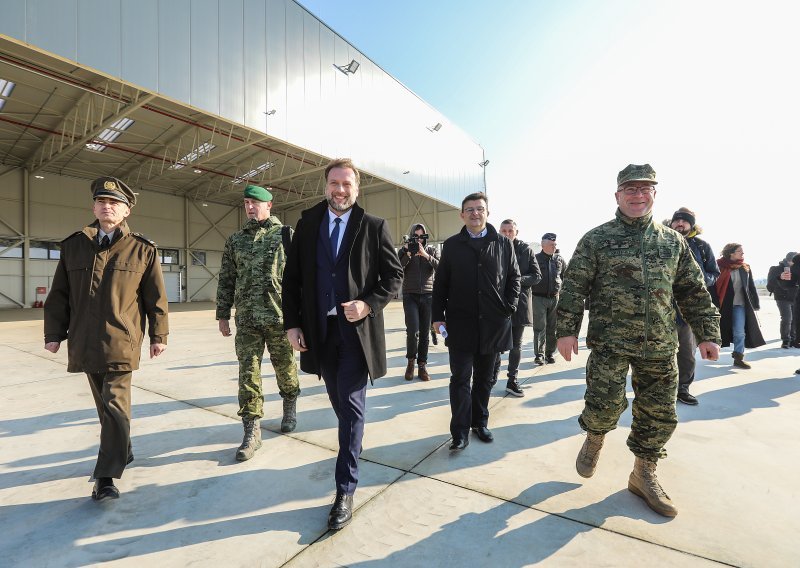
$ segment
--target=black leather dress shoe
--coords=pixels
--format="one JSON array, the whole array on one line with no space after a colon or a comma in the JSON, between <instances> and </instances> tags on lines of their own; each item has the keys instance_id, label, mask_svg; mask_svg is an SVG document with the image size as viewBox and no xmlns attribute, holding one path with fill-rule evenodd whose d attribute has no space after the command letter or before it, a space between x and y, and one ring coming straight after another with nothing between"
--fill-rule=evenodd
<instances>
[{"instance_id":1,"label":"black leather dress shoe","mask_svg":"<svg viewBox=\"0 0 800 568\"><path fill-rule=\"evenodd\" d=\"M699 404L697 398L687 392L679 392L677 396L677 400L685 404L694 406Z\"/></svg>"},{"instance_id":2,"label":"black leather dress shoe","mask_svg":"<svg viewBox=\"0 0 800 568\"><path fill-rule=\"evenodd\" d=\"M545 362L548 364L553 364L555 363L555 359L553 355L546 355L545 358Z\"/></svg>"},{"instance_id":3,"label":"black leather dress shoe","mask_svg":"<svg viewBox=\"0 0 800 568\"><path fill-rule=\"evenodd\" d=\"M472 428L473 432L477 435L480 440L486 443L489 443L493 441L493 435L491 431L486 427L475 427L477 428Z\"/></svg>"},{"instance_id":4,"label":"black leather dress shoe","mask_svg":"<svg viewBox=\"0 0 800 568\"><path fill-rule=\"evenodd\" d=\"M452 451L459 451L465 449L469 444L469 438L454 438L449 448Z\"/></svg>"},{"instance_id":5,"label":"black leather dress shoe","mask_svg":"<svg viewBox=\"0 0 800 568\"><path fill-rule=\"evenodd\" d=\"M329 530L340 530L350 523L352 519L353 497L342 492L337 492L334 503L329 514L328 523Z\"/></svg>"},{"instance_id":6,"label":"black leather dress shoe","mask_svg":"<svg viewBox=\"0 0 800 568\"><path fill-rule=\"evenodd\" d=\"M101 478L97 478L94 485L92 493L92 499L96 501L101 501L108 498L113 499L119 498L120 494L118 489L114 484L112 478L105 477Z\"/></svg>"}]
</instances>

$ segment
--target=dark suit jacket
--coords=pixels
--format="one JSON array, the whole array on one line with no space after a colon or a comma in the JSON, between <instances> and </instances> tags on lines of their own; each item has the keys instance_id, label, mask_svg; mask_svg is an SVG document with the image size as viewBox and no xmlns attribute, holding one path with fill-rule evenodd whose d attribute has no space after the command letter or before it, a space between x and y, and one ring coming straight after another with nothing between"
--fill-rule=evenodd
<instances>
[{"instance_id":1,"label":"dark suit jacket","mask_svg":"<svg viewBox=\"0 0 800 568\"><path fill-rule=\"evenodd\" d=\"M353 208L341 246L349 246L347 268L350 299L365 301L374 313L356 323L340 321L341 325L354 326L364 353L371 379L383 377L387 371L383 309L397 294L402 284L403 271L398 259L386 220L367 214L357 203ZM285 329L302 328L308 350L301 353L301 370L311 374L321 375L320 352L324 342L319 323L319 310L326 310L326 306L318 306L316 283L316 269L318 234L322 221L327 222L328 203L324 201L304 211L297 225L283 275L282 302Z\"/></svg>"}]
</instances>

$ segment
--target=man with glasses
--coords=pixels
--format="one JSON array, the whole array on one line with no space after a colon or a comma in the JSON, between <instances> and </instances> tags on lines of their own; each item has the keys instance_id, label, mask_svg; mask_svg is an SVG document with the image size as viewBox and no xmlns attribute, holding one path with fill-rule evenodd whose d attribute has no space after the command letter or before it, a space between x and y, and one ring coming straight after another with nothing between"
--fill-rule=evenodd
<instances>
[{"instance_id":1,"label":"man with glasses","mask_svg":"<svg viewBox=\"0 0 800 568\"><path fill-rule=\"evenodd\" d=\"M468 446L470 429L485 443L493 442L493 435L488 428L488 404L497 354L512 348L512 317L517 307L521 286L521 278L512 241L500 234L487 221L489 213L487 196L480 192L467 195L462 202L461 217L465 224L461 231L445 241L434 285L432 313L435 330L446 331L446 342L449 352L451 375L449 390L452 416L450 426L452 438L450 450L459 452Z\"/></svg>"},{"instance_id":2,"label":"man with glasses","mask_svg":"<svg viewBox=\"0 0 800 568\"><path fill-rule=\"evenodd\" d=\"M557 343L560 354L568 361L578 352L578 337L586 299L591 300L586 344L591 350L586 367L585 406L578 423L588 434L575 462L579 475L588 478L594 474L606 432L613 430L626 406L626 374L632 368L633 419L627 443L635 458L634 471L629 475L628 489L646 501L647 505L659 514L670 517L677 515L676 508L656 479L657 460L666 456L665 447L677 424L676 399L678 376L676 360L677 342L674 301L699 342L698 348L703 359L718 360L720 342L719 315L711 300L700 270L685 239L662 224L653 222L652 210L656 193L656 174L651 166L630 164L618 174L615 197L618 207L615 219L593 229L582 237L568 266L558 306Z\"/></svg>"}]
</instances>

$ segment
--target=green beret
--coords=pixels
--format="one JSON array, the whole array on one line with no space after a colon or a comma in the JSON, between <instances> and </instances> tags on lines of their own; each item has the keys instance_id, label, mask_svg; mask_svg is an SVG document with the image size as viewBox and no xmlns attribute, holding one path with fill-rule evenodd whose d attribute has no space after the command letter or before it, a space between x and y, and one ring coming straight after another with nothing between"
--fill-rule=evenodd
<instances>
[{"instance_id":1,"label":"green beret","mask_svg":"<svg viewBox=\"0 0 800 568\"><path fill-rule=\"evenodd\" d=\"M136 196L129 186L117 178L105 176L94 180L91 185L91 191L93 195L93 199L104 197L110 198L124 203L132 208L136 203Z\"/></svg>"},{"instance_id":2,"label":"green beret","mask_svg":"<svg viewBox=\"0 0 800 568\"><path fill-rule=\"evenodd\" d=\"M253 185L248 185L244 191L244 197L254 199L259 201L266 202L272 201L273 197L271 193L265 188Z\"/></svg>"},{"instance_id":3,"label":"green beret","mask_svg":"<svg viewBox=\"0 0 800 568\"><path fill-rule=\"evenodd\" d=\"M631 181L646 181L657 185L656 174L653 168L648 164L640 165L630 164L618 173L617 184L619 186Z\"/></svg>"}]
</instances>

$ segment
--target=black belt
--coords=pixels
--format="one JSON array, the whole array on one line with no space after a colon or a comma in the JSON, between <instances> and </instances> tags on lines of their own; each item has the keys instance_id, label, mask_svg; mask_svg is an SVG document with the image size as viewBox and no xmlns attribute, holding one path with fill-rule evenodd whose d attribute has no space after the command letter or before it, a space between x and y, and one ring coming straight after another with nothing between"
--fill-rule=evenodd
<instances>
[{"instance_id":1,"label":"black belt","mask_svg":"<svg viewBox=\"0 0 800 568\"><path fill-rule=\"evenodd\" d=\"M559 295L557 293L555 294L546 294L536 293L532 293L533 296L548 298L555 298Z\"/></svg>"}]
</instances>

